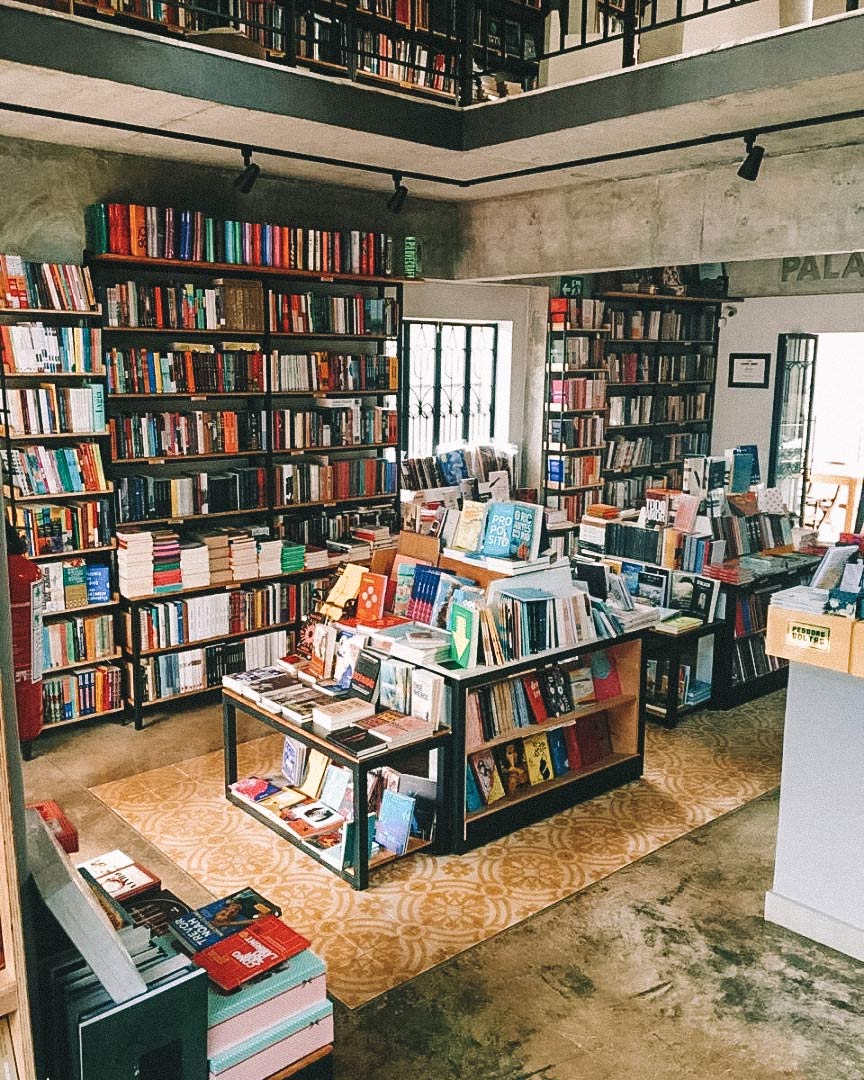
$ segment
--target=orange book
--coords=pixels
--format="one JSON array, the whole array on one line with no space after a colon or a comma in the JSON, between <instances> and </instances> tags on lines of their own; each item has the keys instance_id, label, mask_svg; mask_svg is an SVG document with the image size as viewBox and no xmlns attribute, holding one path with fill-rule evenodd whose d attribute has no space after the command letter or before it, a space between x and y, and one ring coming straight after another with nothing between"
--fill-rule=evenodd
<instances>
[{"instance_id":1,"label":"orange book","mask_svg":"<svg viewBox=\"0 0 864 1080\"><path fill-rule=\"evenodd\" d=\"M187 351L183 354L186 379L187 392L195 392L197 389L194 373L193 354L191 351Z\"/></svg>"},{"instance_id":2,"label":"orange book","mask_svg":"<svg viewBox=\"0 0 864 1080\"><path fill-rule=\"evenodd\" d=\"M238 450L238 441L237 418L236 413L230 412L222 413L223 421L223 434L224 448L226 453L236 453Z\"/></svg>"},{"instance_id":3,"label":"orange book","mask_svg":"<svg viewBox=\"0 0 864 1080\"><path fill-rule=\"evenodd\" d=\"M130 240L130 252L132 256L140 258L147 258L147 250L146 207L139 205L132 205L128 206L129 216Z\"/></svg>"}]
</instances>

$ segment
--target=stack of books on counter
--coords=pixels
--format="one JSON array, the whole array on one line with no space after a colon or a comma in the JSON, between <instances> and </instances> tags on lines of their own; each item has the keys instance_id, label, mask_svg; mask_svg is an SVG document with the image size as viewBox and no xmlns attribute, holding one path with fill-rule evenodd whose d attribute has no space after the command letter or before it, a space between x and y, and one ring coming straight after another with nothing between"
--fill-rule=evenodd
<instances>
[{"instance_id":1,"label":"stack of books on counter","mask_svg":"<svg viewBox=\"0 0 864 1080\"><path fill-rule=\"evenodd\" d=\"M154 593L165 593L177 591L182 588L180 549L180 541L178 533L174 530L164 529L156 531L153 535L153 577Z\"/></svg>"},{"instance_id":2,"label":"stack of books on counter","mask_svg":"<svg viewBox=\"0 0 864 1080\"><path fill-rule=\"evenodd\" d=\"M233 581L243 581L253 579L259 576L257 545L255 539L251 533L241 529L226 529L229 548L229 558Z\"/></svg>"},{"instance_id":3,"label":"stack of books on counter","mask_svg":"<svg viewBox=\"0 0 864 1080\"><path fill-rule=\"evenodd\" d=\"M257 544L258 566L258 573L260 577L278 576L282 571L282 551L283 543L280 539L272 540L260 539Z\"/></svg>"},{"instance_id":4,"label":"stack of books on counter","mask_svg":"<svg viewBox=\"0 0 864 1080\"><path fill-rule=\"evenodd\" d=\"M208 548L204 542L196 539L192 541L182 542L180 548L180 569L183 589L205 587L211 584L210 559Z\"/></svg>"},{"instance_id":5,"label":"stack of books on counter","mask_svg":"<svg viewBox=\"0 0 864 1080\"><path fill-rule=\"evenodd\" d=\"M263 1080L333 1042L332 1006L326 999L326 966L310 949L308 940L285 924L278 907L251 888L247 887L195 911L184 912L169 923L170 936L209 975L207 1053L210 1080Z\"/></svg>"},{"instance_id":6,"label":"stack of books on counter","mask_svg":"<svg viewBox=\"0 0 864 1080\"><path fill-rule=\"evenodd\" d=\"M228 537L223 531L202 536L203 541L207 548L209 560L209 583L213 585L226 584L233 580L231 569Z\"/></svg>"},{"instance_id":7,"label":"stack of books on counter","mask_svg":"<svg viewBox=\"0 0 864 1080\"><path fill-rule=\"evenodd\" d=\"M153 533L149 530L124 528L117 530L117 553L119 588L121 595L128 597L151 595L154 591Z\"/></svg>"}]
</instances>

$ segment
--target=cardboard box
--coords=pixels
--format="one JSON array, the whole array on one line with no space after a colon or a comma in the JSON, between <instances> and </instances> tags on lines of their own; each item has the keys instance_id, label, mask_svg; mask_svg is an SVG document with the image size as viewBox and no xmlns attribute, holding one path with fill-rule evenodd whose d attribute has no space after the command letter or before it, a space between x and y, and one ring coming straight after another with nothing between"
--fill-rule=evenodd
<instances>
[{"instance_id":1,"label":"cardboard box","mask_svg":"<svg viewBox=\"0 0 864 1080\"><path fill-rule=\"evenodd\" d=\"M846 673L850 670L853 631L858 624L853 620L833 615L794 611L772 606L768 610L766 650L769 654L793 661Z\"/></svg>"}]
</instances>

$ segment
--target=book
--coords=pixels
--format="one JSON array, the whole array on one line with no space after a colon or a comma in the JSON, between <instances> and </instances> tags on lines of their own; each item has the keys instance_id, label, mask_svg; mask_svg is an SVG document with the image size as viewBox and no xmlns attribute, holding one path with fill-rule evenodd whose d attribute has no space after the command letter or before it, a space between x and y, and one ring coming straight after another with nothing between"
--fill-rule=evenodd
<instances>
[{"instance_id":1,"label":"book","mask_svg":"<svg viewBox=\"0 0 864 1080\"><path fill-rule=\"evenodd\" d=\"M560 776L570 771L570 767L564 729L558 728L549 731L547 735L553 770L555 776Z\"/></svg>"},{"instance_id":2,"label":"book","mask_svg":"<svg viewBox=\"0 0 864 1080\"><path fill-rule=\"evenodd\" d=\"M598 650L591 654L591 669L596 701L602 701L619 696L623 693L614 657L610 650Z\"/></svg>"},{"instance_id":3,"label":"book","mask_svg":"<svg viewBox=\"0 0 864 1080\"><path fill-rule=\"evenodd\" d=\"M590 664L575 667L568 670L568 674L570 683L571 695L574 707L590 704L596 700L592 670Z\"/></svg>"},{"instance_id":4,"label":"book","mask_svg":"<svg viewBox=\"0 0 864 1080\"><path fill-rule=\"evenodd\" d=\"M185 913L172 920L169 925L169 931L187 951L195 953L250 926L255 922L269 915L281 916L281 909L269 902L256 891L247 887L202 908Z\"/></svg>"},{"instance_id":5,"label":"book","mask_svg":"<svg viewBox=\"0 0 864 1080\"><path fill-rule=\"evenodd\" d=\"M298 790L309 798L314 800L318 798L330 760L324 753L314 748L308 748L306 774L302 783L298 786Z\"/></svg>"},{"instance_id":6,"label":"book","mask_svg":"<svg viewBox=\"0 0 864 1080\"><path fill-rule=\"evenodd\" d=\"M253 926L240 931L196 953L192 962L206 970L212 981L223 990L230 991L235 989L264 972L268 971L308 948L310 943L276 916L271 915L263 918Z\"/></svg>"},{"instance_id":7,"label":"book","mask_svg":"<svg viewBox=\"0 0 864 1080\"><path fill-rule=\"evenodd\" d=\"M474 774L483 802L488 805L504 797L505 791L492 752L488 750L484 750L468 755L468 762Z\"/></svg>"},{"instance_id":8,"label":"book","mask_svg":"<svg viewBox=\"0 0 864 1080\"><path fill-rule=\"evenodd\" d=\"M378 698L380 669L382 659L381 655L364 647L358 655L353 669L350 685L351 694L374 705Z\"/></svg>"},{"instance_id":9,"label":"book","mask_svg":"<svg viewBox=\"0 0 864 1080\"><path fill-rule=\"evenodd\" d=\"M510 796L520 789L530 787L530 778L527 765L523 739L514 739L511 741L493 748L493 754L505 793Z\"/></svg>"},{"instance_id":10,"label":"book","mask_svg":"<svg viewBox=\"0 0 864 1080\"><path fill-rule=\"evenodd\" d=\"M357 615L358 623L368 620L379 620L383 618L384 614L388 580L386 576L368 571L362 574L359 591L357 597Z\"/></svg>"},{"instance_id":11,"label":"book","mask_svg":"<svg viewBox=\"0 0 864 1080\"><path fill-rule=\"evenodd\" d=\"M284 811L281 816L287 828L303 839L322 833L332 832L343 824L344 819L332 808L320 801L304 802Z\"/></svg>"},{"instance_id":12,"label":"book","mask_svg":"<svg viewBox=\"0 0 864 1080\"><path fill-rule=\"evenodd\" d=\"M117 848L103 855L79 864L78 868L86 870L108 894L112 899L120 902L144 894L157 891L161 886L160 879Z\"/></svg>"},{"instance_id":13,"label":"book","mask_svg":"<svg viewBox=\"0 0 864 1080\"><path fill-rule=\"evenodd\" d=\"M389 709L401 713L410 713L410 686L412 669L411 665L391 657L385 657L381 660L379 680L379 704L382 709Z\"/></svg>"},{"instance_id":14,"label":"book","mask_svg":"<svg viewBox=\"0 0 864 1080\"><path fill-rule=\"evenodd\" d=\"M405 854L410 837L411 823L414 811L415 798L388 790L384 790L375 828L375 838L381 847L400 855Z\"/></svg>"},{"instance_id":15,"label":"book","mask_svg":"<svg viewBox=\"0 0 864 1080\"><path fill-rule=\"evenodd\" d=\"M539 733L524 739L524 749L529 779L532 786L542 783L553 778L554 775L548 741L546 733Z\"/></svg>"},{"instance_id":16,"label":"book","mask_svg":"<svg viewBox=\"0 0 864 1080\"><path fill-rule=\"evenodd\" d=\"M476 551L480 545L486 514L486 504L465 499L460 515L459 522L450 546L458 550L468 552Z\"/></svg>"},{"instance_id":17,"label":"book","mask_svg":"<svg viewBox=\"0 0 864 1080\"><path fill-rule=\"evenodd\" d=\"M331 764L327 768L319 798L320 802L337 812L341 811L352 784L352 775L350 770L342 766Z\"/></svg>"},{"instance_id":18,"label":"book","mask_svg":"<svg viewBox=\"0 0 864 1080\"><path fill-rule=\"evenodd\" d=\"M328 740L341 749L359 757L364 757L382 750L386 748L388 744L384 741L363 728L358 726L350 726L330 733Z\"/></svg>"},{"instance_id":19,"label":"book","mask_svg":"<svg viewBox=\"0 0 864 1080\"><path fill-rule=\"evenodd\" d=\"M312 712L313 723L328 732L332 732L355 724L360 720L374 714L375 708L370 702L357 698L347 698L342 700L322 703L313 707Z\"/></svg>"},{"instance_id":20,"label":"book","mask_svg":"<svg viewBox=\"0 0 864 1080\"><path fill-rule=\"evenodd\" d=\"M539 553L543 515L542 507L533 504L512 502L489 502L487 506L486 519L480 551L485 556L501 559L514 559L530 561L536 559Z\"/></svg>"},{"instance_id":21,"label":"book","mask_svg":"<svg viewBox=\"0 0 864 1080\"><path fill-rule=\"evenodd\" d=\"M430 724L435 731L441 726L444 706L445 692L445 684L443 676L416 666L411 673L411 714L416 717Z\"/></svg>"},{"instance_id":22,"label":"book","mask_svg":"<svg viewBox=\"0 0 864 1080\"><path fill-rule=\"evenodd\" d=\"M286 735L284 742L281 765L281 771L290 786L297 787L301 783L305 773L307 748L304 744Z\"/></svg>"}]
</instances>

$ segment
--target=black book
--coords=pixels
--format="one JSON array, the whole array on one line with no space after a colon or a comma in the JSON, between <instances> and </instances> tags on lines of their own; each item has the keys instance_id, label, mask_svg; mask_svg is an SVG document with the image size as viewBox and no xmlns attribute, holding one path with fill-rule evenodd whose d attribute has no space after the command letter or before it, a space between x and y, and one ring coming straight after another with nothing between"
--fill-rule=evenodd
<instances>
[{"instance_id":1,"label":"black book","mask_svg":"<svg viewBox=\"0 0 864 1080\"><path fill-rule=\"evenodd\" d=\"M377 752L387 747L388 743L362 728L353 725L328 734L328 740L340 748L358 757L363 757Z\"/></svg>"}]
</instances>

